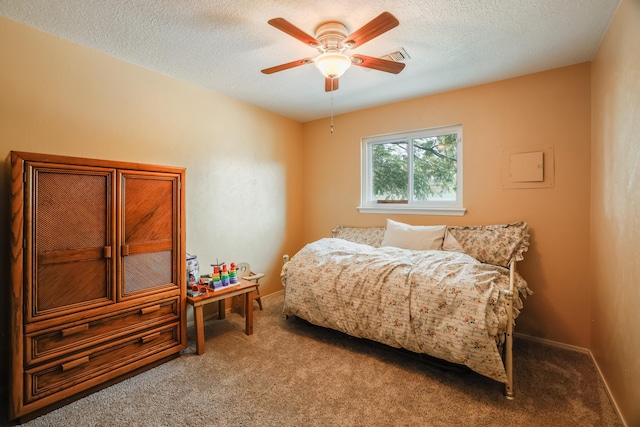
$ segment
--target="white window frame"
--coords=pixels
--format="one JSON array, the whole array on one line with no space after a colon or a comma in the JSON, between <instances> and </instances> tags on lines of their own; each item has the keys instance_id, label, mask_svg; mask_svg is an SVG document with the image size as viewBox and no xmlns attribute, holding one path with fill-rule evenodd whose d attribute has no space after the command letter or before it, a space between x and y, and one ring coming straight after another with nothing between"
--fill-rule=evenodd
<instances>
[{"instance_id":1,"label":"white window frame","mask_svg":"<svg viewBox=\"0 0 640 427\"><path fill-rule=\"evenodd\" d=\"M366 137L361 139L361 201L358 210L362 213L415 214L461 216L465 214L466 210L463 206L463 158L462 125L453 125L440 127ZM457 133L456 157L457 174L456 201L417 201L411 200L413 180L410 180L409 199L406 203L399 204L388 203L380 204L373 196L373 173L372 166L373 146L381 143L406 142L410 145L411 153L413 149L412 140L418 138ZM413 176L413 156L409 155L409 177Z\"/></svg>"}]
</instances>

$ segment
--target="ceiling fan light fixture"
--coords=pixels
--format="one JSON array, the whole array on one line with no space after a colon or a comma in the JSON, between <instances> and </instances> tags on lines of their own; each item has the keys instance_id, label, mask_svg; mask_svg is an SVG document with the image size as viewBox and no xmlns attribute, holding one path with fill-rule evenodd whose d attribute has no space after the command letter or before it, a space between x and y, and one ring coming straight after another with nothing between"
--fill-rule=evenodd
<instances>
[{"instance_id":1,"label":"ceiling fan light fixture","mask_svg":"<svg viewBox=\"0 0 640 427\"><path fill-rule=\"evenodd\" d=\"M351 65L351 59L346 55L339 52L325 52L317 57L315 60L315 65L325 77L330 79L339 78Z\"/></svg>"}]
</instances>

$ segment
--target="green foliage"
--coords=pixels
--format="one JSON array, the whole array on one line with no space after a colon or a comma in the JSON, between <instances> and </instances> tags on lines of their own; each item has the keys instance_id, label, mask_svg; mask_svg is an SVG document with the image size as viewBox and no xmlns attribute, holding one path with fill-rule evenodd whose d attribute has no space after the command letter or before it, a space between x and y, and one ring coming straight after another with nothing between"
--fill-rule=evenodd
<instances>
[{"instance_id":1,"label":"green foliage","mask_svg":"<svg viewBox=\"0 0 640 427\"><path fill-rule=\"evenodd\" d=\"M430 137L413 139L413 200L420 201L425 201L437 198L445 198L456 192L457 134L449 134ZM373 148L373 187L374 195L377 199L392 200L407 200L409 188L409 156L410 144L406 142L395 142L391 143L376 144Z\"/></svg>"},{"instance_id":2,"label":"green foliage","mask_svg":"<svg viewBox=\"0 0 640 427\"><path fill-rule=\"evenodd\" d=\"M404 200L408 199L408 162L407 143L394 143L376 144L373 149L373 190L375 197L387 200Z\"/></svg>"}]
</instances>

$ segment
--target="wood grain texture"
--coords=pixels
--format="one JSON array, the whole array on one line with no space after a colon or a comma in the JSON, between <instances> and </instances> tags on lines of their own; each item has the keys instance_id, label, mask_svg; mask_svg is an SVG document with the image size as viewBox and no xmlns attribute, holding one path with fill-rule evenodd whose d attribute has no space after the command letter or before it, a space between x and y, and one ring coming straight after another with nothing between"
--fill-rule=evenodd
<instances>
[{"instance_id":1,"label":"wood grain texture","mask_svg":"<svg viewBox=\"0 0 640 427\"><path fill-rule=\"evenodd\" d=\"M357 54L352 57L357 60L352 63L357 66L374 69L380 71L396 74L400 73L404 69L406 64L399 62L391 61L379 58L372 57L364 55Z\"/></svg>"},{"instance_id":2,"label":"wood grain texture","mask_svg":"<svg viewBox=\"0 0 640 427\"><path fill-rule=\"evenodd\" d=\"M319 44L318 40L311 36L283 18L275 18L268 21L268 25L269 24L291 36L295 38L305 44L309 46L317 45Z\"/></svg>"},{"instance_id":3,"label":"wood grain texture","mask_svg":"<svg viewBox=\"0 0 640 427\"><path fill-rule=\"evenodd\" d=\"M177 354L186 346L186 321L185 317L186 273L184 224L184 169L180 168L27 153L12 152L10 157L11 185L11 307L12 372L10 416L14 419L45 408ZM151 256L151 265L134 261L130 267L141 269L137 275L140 289L125 298L125 283L120 275L126 260ZM153 268L163 272L161 282L147 279ZM124 184L127 175L127 186L120 189L118 184ZM126 246L129 250L127 256L121 248Z\"/></svg>"},{"instance_id":4,"label":"wood grain texture","mask_svg":"<svg viewBox=\"0 0 640 427\"><path fill-rule=\"evenodd\" d=\"M10 299L11 323L11 360L12 377L10 387L10 393L12 397L10 404L10 415L17 416L21 413L24 404L23 395L23 377L19 374L24 371L23 359L23 352L24 344L22 328L23 322L23 292L22 294L24 256L23 247L24 233L24 205L23 188L24 162L14 153L10 153L10 180L11 225L10 234L11 278Z\"/></svg>"},{"instance_id":5,"label":"wood grain texture","mask_svg":"<svg viewBox=\"0 0 640 427\"><path fill-rule=\"evenodd\" d=\"M347 42L353 42L354 48L360 46L374 38L386 32L399 25L399 21L389 12L384 12L351 34L347 38Z\"/></svg>"}]
</instances>

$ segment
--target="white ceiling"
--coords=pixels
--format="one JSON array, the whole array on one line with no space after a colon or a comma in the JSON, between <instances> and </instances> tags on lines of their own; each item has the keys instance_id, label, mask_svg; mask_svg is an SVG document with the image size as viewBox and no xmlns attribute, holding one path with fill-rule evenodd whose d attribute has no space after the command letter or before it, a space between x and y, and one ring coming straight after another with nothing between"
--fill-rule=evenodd
<instances>
[{"instance_id":1,"label":"white ceiling","mask_svg":"<svg viewBox=\"0 0 640 427\"><path fill-rule=\"evenodd\" d=\"M270 75L261 74L261 69L316 55L317 51L268 24L269 19L281 16L311 36L320 22L339 19L352 33L385 10L391 13L401 22L399 26L349 52L379 57L403 47L410 56L403 71L398 75L352 66L340 79L340 89L334 93L333 107L336 114L588 61L593 57L620 0L345 0L341 1L305 0L0 0L0 15L124 60L267 109L302 122L329 116L331 112L331 94L324 91L324 79L312 63Z\"/></svg>"}]
</instances>

